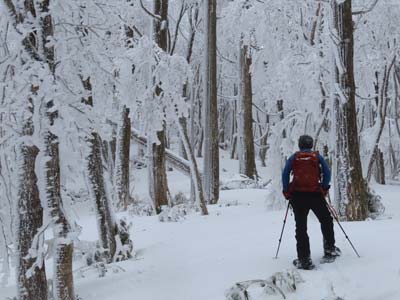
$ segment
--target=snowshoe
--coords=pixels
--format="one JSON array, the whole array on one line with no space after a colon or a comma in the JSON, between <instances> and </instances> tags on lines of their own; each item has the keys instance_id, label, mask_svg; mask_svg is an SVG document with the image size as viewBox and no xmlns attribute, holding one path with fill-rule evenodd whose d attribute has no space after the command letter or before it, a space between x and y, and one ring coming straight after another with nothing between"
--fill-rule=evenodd
<instances>
[{"instance_id":1,"label":"snowshoe","mask_svg":"<svg viewBox=\"0 0 400 300\"><path fill-rule=\"evenodd\" d=\"M336 260L337 256L325 255L321 258L320 262L321 264L332 263Z\"/></svg>"},{"instance_id":2,"label":"snowshoe","mask_svg":"<svg viewBox=\"0 0 400 300\"><path fill-rule=\"evenodd\" d=\"M333 248L329 249L325 249L324 251L324 255L321 260L321 262L322 264L327 263L331 263L335 261L337 257L339 257L341 254L341 250L337 247L334 246Z\"/></svg>"},{"instance_id":3,"label":"snowshoe","mask_svg":"<svg viewBox=\"0 0 400 300\"><path fill-rule=\"evenodd\" d=\"M311 270L315 268L315 266L312 262L311 258L306 258L304 259L296 259L293 261L293 265L298 269L309 270Z\"/></svg>"}]
</instances>

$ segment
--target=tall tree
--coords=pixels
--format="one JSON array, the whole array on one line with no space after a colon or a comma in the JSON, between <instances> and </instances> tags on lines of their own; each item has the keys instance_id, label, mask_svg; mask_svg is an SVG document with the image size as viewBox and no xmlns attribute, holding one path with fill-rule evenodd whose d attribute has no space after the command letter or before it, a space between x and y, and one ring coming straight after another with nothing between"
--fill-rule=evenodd
<instances>
[{"instance_id":1,"label":"tall tree","mask_svg":"<svg viewBox=\"0 0 400 300\"><path fill-rule=\"evenodd\" d=\"M216 14L217 4L217 0L206 0L204 3L205 49L204 53L205 57L204 66L204 150L204 166L203 170L204 186L206 201L211 204L217 203L219 199L219 144L218 137L219 133L218 128L218 110L217 87L217 19Z\"/></svg>"},{"instance_id":2,"label":"tall tree","mask_svg":"<svg viewBox=\"0 0 400 300\"><path fill-rule=\"evenodd\" d=\"M115 177L115 187L117 191L118 205L119 207L123 207L126 210L129 203L130 196L129 192L129 188L130 184L129 179L130 147L131 127L131 120L129 116L130 109L125 106L122 107L120 119L118 126L116 152Z\"/></svg>"},{"instance_id":3,"label":"tall tree","mask_svg":"<svg viewBox=\"0 0 400 300\"><path fill-rule=\"evenodd\" d=\"M37 183L37 177L35 171L36 158L39 152L37 147L28 143L23 143L20 148L21 158L21 171L17 204L19 213L18 217L17 234L18 266L17 264L18 280L17 284L19 300L42 299L47 299L47 284L44 260L41 265L35 266L36 258L32 258L28 256L34 239L43 223L43 210L41 205ZM30 119L24 127L24 135L28 137L32 136L34 127ZM33 267L33 271L30 276L27 276L27 272Z\"/></svg>"},{"instance_id":4,"label":"tall tree","mask_svg":"<svg viewBox=\"0 0 400 300\"><path fill-rule=\"evenodd\" d=\"M159 143L151 143L149 146L149 152L148 159L151 160L148 165L149 173L149 181L150 196L152 200L157 214L161 212L161 205L168 205L168 187L166 170L165 155L166 142L165 131L164 129L157 132ZM161 49L167 52L169 47L168 30L168 0L154 0L154 13L153 34L154 40ZM157 82L155 97L162 97L162 91Z\"/></svg>"},{"instance_id":5,"label":"tall tree","mask_svg":"<svg viewBox=\"0 0 400 300\"><path fill-rule=\"evenodd\" d=\"M239 107L238 111L239 115L238 121L239 145L238 149L239 155L239 172L251 178L257 178L257 173L255 161L254 139L253 132L253 116L252 109L253 105L252 98L252 77L250 68L252 63L251 55L249 51L249 46L244 44L241 40L240 47L240 84Z\"/></svg>"},{"instance_id":6,"label":"tall tree","mask_svg":"<svg viewBox=\"0 0 400 300\"><path fill-rule=\"evenodd\" d=\"M336 46L334 47L335 55L334 75L335 83L340 87L340 91L334 91L333 96L334 114L336 118L335 123L336 141L336 161L334 167L335 173L335 199L339 205L340 214L350 220L364 220L368 214L367 185L363 178L360 156L358 136L355 97L354 60L354 27L352 17L352 0L341 1L333 0L331 4L333 12L333 27L336 33L334 42Z\"/></svg>"},{"instance_id":7,"label":"tall tree","mask_svg":"<svg viewBox=\"0 0 400 300\"><path fill-rule=\"evenodd\" d=\"M115 238L118 232L117 224L115 222L110 205L110 200L106 191L106 185L104 177L102 154L101 150L102 146L102 139L95 129L92 128L90 136L88 138L88 143L90 148L90 152L87 158L87 165L89 184L92 196L94 199L94 206L97 216L98 231L100 235L100 240L101 246L104 250L103 257L109 264L113 260L117 247ZM85 79L81 78L84 89L87 91L88 95L82 98L82 102L87 105L93 107L92 85L89 77Z\"/></svg>"},{"instance_id":8,"label":"tall tree","mask_svg":"<svg viewBox=\"0 0 400 300\"><path fill-rule=\"evenodd\" d=\"M39 230L43 224L43 209L41 204L37 182L36 167L36 160L39 150L37 146L27 141L31 139L35 130L32 115L34 111L33 100L28 98L30 115L23 125L23 136L26 137L20 147L20 160L21 160L18 190L18 200L17 205L18 209L17 236L16 240L18 257L17 272L17 284L18 296L20 300L39 299L47 299L47 283L44 260L40 265L36 265L36 258L29 255L34 239L37 235ZM24 23L26 16L30 14L34 17L37 15L33 1L25 1L22 13L17 10L13 2L10 0L4 2L14 18L14 25L15 27ZM36 37L38 32L34 30L23 37L22 44L24 49L28 55L28 59L34 60L38 57L35 55L38 43ZM33 98L39 88L32 85L30 90ZM29 60L21 62L23 65L29 63ZM43 243L43 239L38 239L38 243ZM28 270L30 273L28 277Z\"/></svg>"}]
</instances>

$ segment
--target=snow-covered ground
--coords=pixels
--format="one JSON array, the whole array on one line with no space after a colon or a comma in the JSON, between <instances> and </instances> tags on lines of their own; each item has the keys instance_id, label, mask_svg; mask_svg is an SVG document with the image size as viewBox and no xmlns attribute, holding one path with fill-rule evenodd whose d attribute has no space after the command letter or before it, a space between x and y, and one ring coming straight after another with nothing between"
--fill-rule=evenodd
<instances>
[{"instance_id":1,"label":"snow-covered ground","mask_svg":"<svg viewBox=\"0 0 400 300\"><path fill-rule=\"evenodd\" d=\"M103 278L95 270L76 267L75 280L76 292L82 300L216 300L225 299L225 292L237 282L255 279L268 279L273 273L292 268L292 261L295 256L294 222L293 215L289 216L278 260L274 258L285 210L267 211L266 190L249 189L221 191L221 200L219 204L209 207L210 216L190 215L180 222L170 223L160 223L156 217L138 217L125 214L133 224L131 232L137 254L135 259L113 264ZM335 263L322 265L317 262L322 256L322 239L318 222L311 212L309 219L309 231L313 261L317 264L317 269L312 271L299 271L305 282L298 285L296 293L286 295L288 300L336 300L336 295L346 300L400 300L400 242L399 238L400 226L400 185L374 186L382 197L387 210L381 219L362 222L342 223L362 257L358 259L339 228L335 223L336 243L342 250L343 254ZM80 223L83 227L82 240L95 240L97 236L94 216L89 209L77 209ZM188 192L188 181L177 172L169 172L169 183L174 194L180 190ZM0 289L0 298L5 299L14 295L14 287ZM138 196L146 189L140 179L147 178L141 173L137 174ZM253 299L283 299L276 296ZM227 166L227 177L231 172Z\"/></svg>"}]
</instances>

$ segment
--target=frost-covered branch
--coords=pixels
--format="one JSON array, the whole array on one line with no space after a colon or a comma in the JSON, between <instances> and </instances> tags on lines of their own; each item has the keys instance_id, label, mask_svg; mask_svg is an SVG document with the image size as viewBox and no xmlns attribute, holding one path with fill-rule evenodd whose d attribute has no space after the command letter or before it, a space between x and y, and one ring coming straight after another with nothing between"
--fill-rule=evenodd
<instances>
[{"instance_id":1,"label":"frost-covered branch","mask_svg":"<svg viewBox=\"0 0 400 300\"><path fill-rule=\"evenodd\" d=\"M361 10L357 10L352 12L353 15L361 15L371 12L375 7L379 1L380 0L373 0L374 2L367 8Z\"/></svg>"}]
</instances>

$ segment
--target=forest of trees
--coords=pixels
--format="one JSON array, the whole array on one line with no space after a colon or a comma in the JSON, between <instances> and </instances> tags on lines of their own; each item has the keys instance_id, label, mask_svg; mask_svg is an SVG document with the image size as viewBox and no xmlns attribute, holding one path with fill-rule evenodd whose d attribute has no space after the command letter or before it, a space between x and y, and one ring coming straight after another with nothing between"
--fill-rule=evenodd
<instances>
[{"instance_id":1,"label":"forest of trees","mask_svg":"<svg viewBox=\"0 0 400 300\"><path fill-rule=\"evenodd\" d=\"M90 202L97 216L98 242L95 259L105 264L130 258L134 241L128 234L127 225L114 214L146 204L150 214L159 214L176 203L169 189L168 171L171 167L190 177L192 193L186 200L202 215L208 215L207 205L218 204L220 188L220 152L238 162L238 174L261 187L267 181L271 197L282 202L280 174L287 157L297 149L297 138L304 133L315 138L315 147L329 161L333 171L333 202L343 220L361 221L383 209L369 183L397 179L400 175L400 92L399 28L394 23L400 14L400 5L390 0L357 1L353 0L306 1L256 0L74 0L64 1L42 0L0 0L0 258L4 282L10 279L11 268L16 268L18 296L21 300L50 299L46 265L49 250L54 266L51 290L52 299L75 300L73 276L73 254L79 235L79 225L70 209L75 203ZM148 168L148 198L144 203L135 198L135 182L132 175L138 166ZM265 167L271 171L263 175L256 166Z\"/></svg>"}]
</instances>

